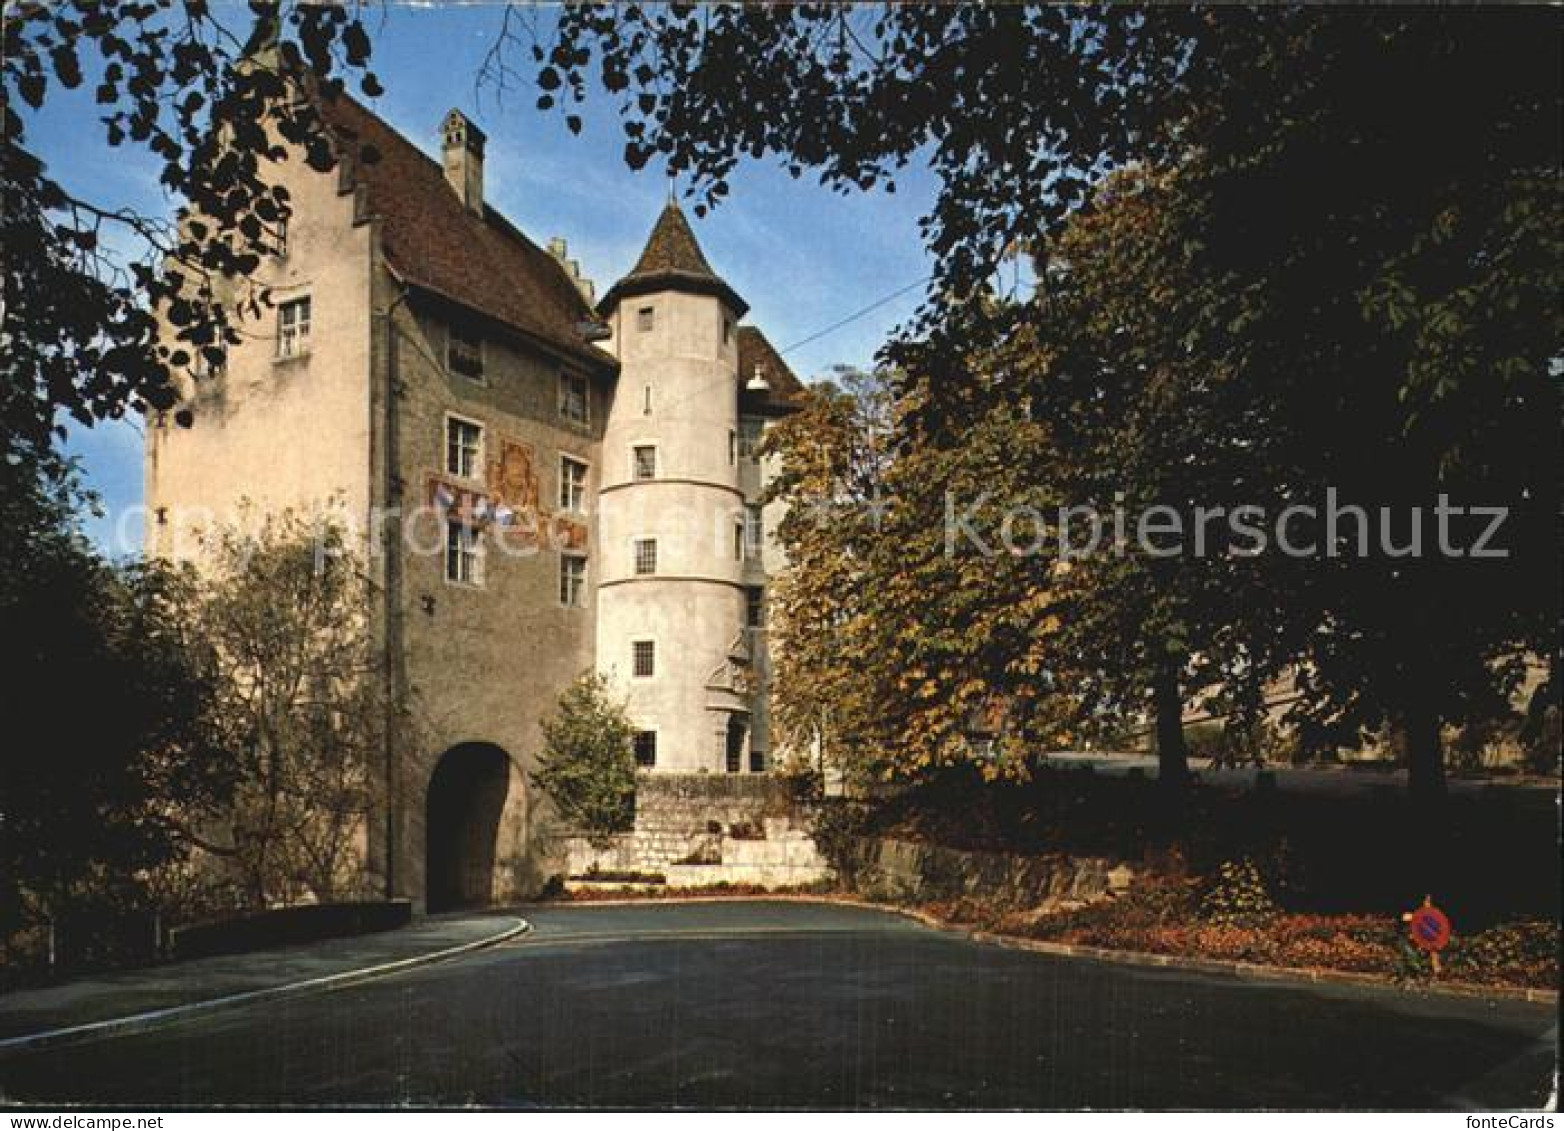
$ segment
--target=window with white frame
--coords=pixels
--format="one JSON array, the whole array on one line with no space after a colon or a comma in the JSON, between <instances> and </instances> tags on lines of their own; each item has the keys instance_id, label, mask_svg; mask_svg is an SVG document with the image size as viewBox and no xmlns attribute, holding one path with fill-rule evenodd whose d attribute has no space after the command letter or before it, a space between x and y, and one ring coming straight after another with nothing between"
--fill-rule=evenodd
<instances>
[{"instance_id":1,"label":"window with white frame","mask_svg":"<svg viewBox=\"0 0 1564 1131\"><path fill-rule=\"evenodd\" d=\"M586 497L588 470L588 465L584 462L569 456L561 456L560 463L559 496L559 507L561 511L577 514L584 514L586 510Z\"/></svg>"},{"instance_id":2,"label":"window with white frame","mask_svg":"<svg viewBox=\"0 0 1564 1131\"><path fill-rule=\"evenodd\" d=\"M448 582L477 586L483 584L482 555L482 546L479 532L475 527L456 521L449 521L447 527L445 573Z\"/></svg>"},{"instance_id":3,"label":"window with white frame","mask_svg":"<svg viewBox=\"0 0 1564 1131\"><path fill-rule=\"evenodd\" d=\"M634 480L650 480L657 478L657 447L653 445L634 445L632 452L632 472Z\"/></svg>"},{"instance_id":4,"label":"window with white frame","mask_svg":"<svg viewBox=\"0 0 1564 1131\"><path fill-rule=\"evenodd\" d=\"M637 315L637 323L638 331L643 332L651 331L655 324L655 308L650 306L638 308Z\"/></svg>"},{"instance_id":5,"label":"window with white frame","mask_svg":"<svg viewBox=\"0 0 1564 1131\"><path fill-rule=\"evenodd\" d=\"M565 371L559 375L559 413L562 418L575 423L584 424L589 421L590 408L589 384L586 377L582 374Z\"/></svg>"},{"instance_id":6,"label":"window with white frame","mask_svg":"<svg viewBox=\"0 0 1564 1131\"><path fill-rule=\"evenodd\" d=\"M481 338L472 327L453 322L448 331L447 366L451 372L475 381L482 381L484 374L483 342Z\"/></svg>"},{"instance_id":7,"label":"window with white frame","mask_svg":"<svg viewBox=\"0 0 1564 1131\"><path fill-rule=\"evenodd\" d=\"M657 543L655 539L636 539L633 544L634 558L634 570L637 575L649 575L657 573Z\"/></svg>"},{"instance_id":8,"label":"window with white frame","mask_svg":"<svg viewBox=\"0 0 1564 1131\"><path fill-rule=\"evenodd\" d=\"M446 446L445 469L448 474L473 481L482 477L482 450L483 428L478 423L449 415L446 419Z\"/></svg>"},{"instance_id":9,"label":"window with white frame","mask_svg":"<svg viewBox=\"0 0 1564 1131\"><path fill-rule=\"evenodd\" d=\"M636 764L641 767L650 768L656 766L657 748L657 732L652 730L641 730L635 732L633 738L633 750Z\"/></svg>"},{"instance_id":10,"label":"window with white frame","mask_svg":"<svg viewBox=\"0 0 1564 1131\"><path fill-rule=\"evenodd\" d=\"M560 603L568 608L583 608L585 604L587 559L582 555L562 554L560 561Z\"/></svg>"},{"instance_id":11,"label":"window with white frame","mask_svg":"<svg viewBox=\"0 0 1564 1131\"><path fill-rule=\"evenodd\" d=\"M746 560L757 561L761 558L764 538L764 524L762 506L755 504L745 504L745 529L744 556Z\"/></svg>"},{"instance_id":12,"label":"window with white frame","mask_svg":"<svg viewBox=\"0 0 1564 1131\"><path fill-rule=\"evenodd\" d=\"M763 436L763 420L752 417L744 417L739 420L738 441L738 453L741 458L752 460L757 458Z\"/></svg>"},{"instance_id":13,"label":"window with white frame","mask_svg":"<svg viewBox=\"0 0 1564 1131\"><path fill-rule=\"evenodd\" d=\"M311 323L311 299L307 296L280 303L278 310L276 356L280 359L299 357L308 352Z\"/></svg>"},{"instance_id":14,"label":"window with white frame","mask_svg":"<svg viewBox=\"0 0 1564 1131\"><path fill-rule=\"evenodd\" d=\"M632 673L635 678L649 678L655 676L655 642L650 640L637 640L632 643Z\"/></svg>"}]
</instances>

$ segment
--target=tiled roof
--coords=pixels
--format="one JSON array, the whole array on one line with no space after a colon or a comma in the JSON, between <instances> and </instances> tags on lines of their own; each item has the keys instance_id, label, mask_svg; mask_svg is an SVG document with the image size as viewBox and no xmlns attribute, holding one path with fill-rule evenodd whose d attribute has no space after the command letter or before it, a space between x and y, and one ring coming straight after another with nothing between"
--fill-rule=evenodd
<instances>
[{"instance_id":1,"label":"tiled roof","mask_svg":"<svg viewBox=\"0 0 1564 1131\"><path fill-rule=\"evenodd\" d=\"M632 271L613 285L599 303L599 310L607 312L620 298L663 290L686 291L715 295L725 301L738 317L748 310L747 303L713 270L705 257L687 220L675 201L669 201L660 215L641 255Z\"/></svg>"},{"instance_id":2,"label":"tiled roof","mask_svg":"<svg viewBox=\"0 0 1564 1131\"><path fill-rule=\"evenodd\" d=\"M618 368L612 356L585 341L579 326L596 315L558 262L526 237L494 208L485 206L482 218L464 206L447 182L442 167L372 112L345 95L319 103L323 117L338 134L376 152L377 160L355 160L352 171L356 186L365 190L365 211L380 221L385 256L392 269L408 283L494 319L565 354L602 369Z\"/></svg>"},{"instance_id":3,"label":"tiled roof","mask_svg":"<svg viewBox=\"0 0 1564 1131\"><path fill-rule=\"evenodd\" d=\"M738 378L742 408L763 411L784 411L795 407L805 388L761 331L753 326L739 326L738 331ZM748 391L747 386L758 369L770 387L766 393Z\"/></svg>"}]
</instances>

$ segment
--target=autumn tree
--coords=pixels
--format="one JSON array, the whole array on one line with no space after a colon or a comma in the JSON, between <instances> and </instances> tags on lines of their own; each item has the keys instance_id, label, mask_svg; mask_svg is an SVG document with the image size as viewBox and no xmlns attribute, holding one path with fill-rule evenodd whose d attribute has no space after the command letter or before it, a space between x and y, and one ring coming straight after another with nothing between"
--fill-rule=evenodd
<instances>
[{"instance_id":1,"label":"autumn tree","mask_svg":"<svg viewBox=\"0 0 1564 1131\"><path fill-rule=\"evenodd\" d=\"M227 527L216 541L199 615L200 634L215 652L219 677L217 715L224 744L240 773L231 809L205 839L205 846L238 876L246 902L258 907L310 898L327 901L359 895L368 879L360 844L380 790L376 770L387 741L413 742L414 718L410 703L388 703L369 626L370 586L348 531L330 519L311 520L290 511L266 517L255 530Z\"/></svg>"}]
</instances>

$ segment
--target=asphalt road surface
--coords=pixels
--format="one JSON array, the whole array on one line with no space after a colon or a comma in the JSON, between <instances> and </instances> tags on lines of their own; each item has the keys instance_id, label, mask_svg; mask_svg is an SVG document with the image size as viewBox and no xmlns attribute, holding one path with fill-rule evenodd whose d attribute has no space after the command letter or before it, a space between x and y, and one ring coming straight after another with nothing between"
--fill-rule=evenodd
<instances>
[{"instance_id":1,"label":"asphalt road surface","mask_svg":"<svg viewBox=\"0 0 1564 1131\"><path fill-rule=\"evenodd\" d=\"M1334 987L1306 987L1048 957L970 942L879 912L804 904L724 903L674 906L532 908L533 936L466 957L355 987L232 1010L150 1032L0 1059L0 1096L11 1102L145 1105L497 1105L521 1107L1138 1108L1464 1108L1537 1106L1550 1095L1557 1038L1554 1010L1541 1006Z\"/></svg>"}]
</instances>

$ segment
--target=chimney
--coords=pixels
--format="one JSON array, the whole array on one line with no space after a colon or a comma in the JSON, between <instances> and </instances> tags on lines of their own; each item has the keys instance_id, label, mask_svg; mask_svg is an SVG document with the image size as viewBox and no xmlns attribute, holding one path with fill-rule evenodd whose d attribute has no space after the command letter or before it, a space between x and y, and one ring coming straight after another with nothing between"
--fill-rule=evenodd
<instances>
[{"instance_id":1,"label":"chimney","mask_svg":"<svg viewBox=\"0 0 1564 1131\"><path fill-rule=\"evenodd\" d=\"M549 239L547 247L548 254L560 264L589 305L593 302L595 289L593 281L582 274L579 261L569 257L567 241L562 237L555 236Z\"/></svg>"},{"instance_id":2,"label":"chimney","mask_svg":"<svg viewBox=\"0 0 1564 1131\"><path fill-rule=\"evenodd\" d=\"M452 109L446 116L442 124L442 162L446 179L458 197L468 209L481 217L484 212L483 189L483 166L486 135L457 109Z\"/></svg>"}]
</instances>

